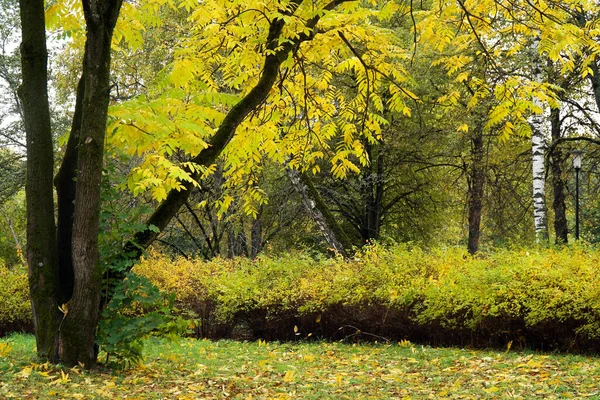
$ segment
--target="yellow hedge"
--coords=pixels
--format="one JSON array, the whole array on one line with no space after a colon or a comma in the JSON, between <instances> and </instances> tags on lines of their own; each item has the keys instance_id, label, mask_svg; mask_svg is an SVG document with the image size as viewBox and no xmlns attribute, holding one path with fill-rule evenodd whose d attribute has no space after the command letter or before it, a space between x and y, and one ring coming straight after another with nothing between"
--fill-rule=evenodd
<instances>
[{"instance_id":1,"label":"yellow hedge","mask_svg":"<svg viewBox=\"0 0 600 400\"><path fill-rule=\"evenodd\" d=\"M551 347L596 346L600 339L600 282L597 278L599 251L583 246L559 249L499 250L473 258L460 248L425 250L408 246L386 248L375 246L367 249L348 262L341 259L315 259L299 252L277 257L260 257L254 261L244 259L203 261L180 258L172 260L159 254L152 254L136 267L136 271L146 276L162 289L175 294L180 308L196 312L199 316L202 336L233 336L241 328L246 338L290 339L298 336L345 337L358 329L363 333L399 339L423 340L435 343L452 343L492 345L505 345L511 341L525 345Z\"/></svg>"}]
</instances>

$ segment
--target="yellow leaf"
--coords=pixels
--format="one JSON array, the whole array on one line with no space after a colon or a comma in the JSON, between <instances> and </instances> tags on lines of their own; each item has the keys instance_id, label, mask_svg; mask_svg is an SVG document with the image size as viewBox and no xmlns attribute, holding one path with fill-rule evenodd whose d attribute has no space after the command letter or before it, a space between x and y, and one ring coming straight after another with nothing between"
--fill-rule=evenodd
<instances>
[{"instance_id":1,"label":"yellow leaf","mask_svg":"<svg viewBox=\"0 0 600 400\"><path fill-rule=\"evenodd\" d=\"M68 302L63 304L59 306L58 307L59 311L60 311L66 316L68 312Z\"/></svg>"},{"instance_id":2,"label":"yellow leaf","mask_svg":"<svg viewBox=\"0 0 600 400\"><path fill-rule=\"evenodd\" d=\"M24 368L16 375L22 378L27 378L31 375L32 369L31 367L26 367Z\"/></svg>"},{"instance_id":3,"label":"yellow leaf","mask_svg":"<svg viewBox=\"0 0 600 400\"><path fill-rule=\"evenodd\" d=\"M467 133L469 131L469 127L467 123L463 124L458 128L457 129L458 132L462 131L463 132Z\"/></svg>"},{"instance_id":4,"label":"yellow leaf","mask_svg":"<svg viewBox=\"0 0 600 400\"><path fill-rule=\"evenodd\" d=\"M12 348L10 344L6 343L0 343L0 357L6 357L10 352Z\"/></svg>"},{"instance_id":5,"label":"yellow leaf","mask_svg":"<svg viewBox=\"0 0 600 400\"><path fill-rule=\"evenodd\" d=\"M284 382L288 382L289 383L294 381L295 371L289 370L285 372L284 378Z\"/></svg>"},{"instance_id":6,"label":"yellow leaf","mask_svg":"<svg viewBox=\"0 0 600 400\"><path fill-rule=\"evenodd\" d=\"M310 355L307 355L303 356L304 361L309 362L314 362L316 358L314 356Z\"/></svg>"}]
</instances>

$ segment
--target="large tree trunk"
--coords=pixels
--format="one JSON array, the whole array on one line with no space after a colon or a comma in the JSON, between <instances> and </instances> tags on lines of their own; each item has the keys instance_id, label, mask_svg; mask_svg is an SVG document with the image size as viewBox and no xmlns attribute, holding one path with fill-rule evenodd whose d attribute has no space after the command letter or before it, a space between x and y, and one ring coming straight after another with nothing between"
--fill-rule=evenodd
<instances>
[{"instance_id":1,"label":"large tree trunk","mask_svg":"<svg viewBox=\"0 0 600 400\"><path fill-rule=\"evenodd\" d=\"M61 304L69 301L73 292L74 279L73 272L72 249L73 222L75 207L76 180L78 144L80 135L85 84L83 74L79 81L77 89L76 105L72 121L71 130L62 163L54 181L57 195L57 237L59 268L59 273L61 284Z\"/></svg>"},{"instance_id":2,"label":"large tree trunk","mask_svg":"<svg viewBox=\"0 0 600 400\"><path fill-rule=\"evenodd\" d=\"M47 87L47 53L45 37L44 2L40 0L20 0L22 35L21 53L23 83L19 91L22 102L27 145L27 175L26 192L27 214L27 257L31 298L38 356L54 362L58 361L58 333L62 315L59 311L59 282L57 249L56 245L52 180L54 162Z\"/></svg>"},{"instance_id":3,"label":"large tree trunk","mask_svg":"<svg viewBox=\"0 0 600 400\"><path fill-rule=\"evenodd\" d=\"M473 254L478 252L481 232L481 222L483 198L485 178L484 151L484 143L482 129L478 126L471 141L472 147L471 146L472 162L470 168L469 175L468 216L468 224L469 228L468 237L468 253Z\"/></svg>"},{"instance_id":4,"label":"large tree trunk","mask_svg":"<svg viewBox=\"0 0 600 400\"><path fill-rule=\"evenodd\" d=\"M562 166L565 160L565 156L562 151L560 146L553 146L550 156L552 163L551 165L552 169L553 201L553 207L555 216L554 223L556 238L556 244L566 244L568 241L568 227L566 213L566 207L565 200L566 196L565 185L562 174ZM551 109L551 130L553 142L557 142L561 137L561 132L560 109Z\"/></svg>"},{"instance_id":5,"label":"large tree trunk","mask_svg":"<svg viewBox=\"0 0 600 400\"><path fill-rule=\"evenodd\" d=\"M84 92L77 164L77 176L72 237L72 256L74 279L73 292L61 332L61 360L70 365L81 363L91 367L96 361L95 334L99 313L102 274L99 263L98 237L100 204L100 190L103 164L104 144L109 98L110 54L112 35L119 13L122 0L84 0L83 5L87 29L85 57L83 68Z\"/></svg>"},{"instance_id":6,"label":"large tree trunk","mask_svg":"<svg viewBox=\"0 0 600 400\"><path fill-rule=\"evenodd\" d=\"M544 120L543 113L532 116L530 122L532 130L532 163L533 185L533 198L534 224L536 236L536 241L540 243L546 243L549 238L548 232L547 211L545 195L545 156L546 146ZM536 37L532 46L533 68L533 80L541 84L543 78L541 57L539 54L539 46L540 38ZM534 97L534 104L543 110L543 103L538 99Z\"/></svg>"}]
</instances>

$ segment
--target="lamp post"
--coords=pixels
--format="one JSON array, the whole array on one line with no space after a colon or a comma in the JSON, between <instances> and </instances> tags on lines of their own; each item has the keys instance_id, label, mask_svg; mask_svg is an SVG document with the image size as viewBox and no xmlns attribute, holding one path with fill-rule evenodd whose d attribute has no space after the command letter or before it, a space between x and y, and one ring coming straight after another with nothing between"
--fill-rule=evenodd
<instances>
[{"instance_id":1,"label":"lamp post","mask_svg":"<svg viewBox=\"0 0 600 400\"><path fill-rule=\"evenodd\" d=\"M579 214L579 173L581 168L582 156L583 151L577 150L572 152L573 160L573 166L575 170L576 174L576 188L575 211L575 238L578 242L580 236L579 227L579 221L580 223Z\"/></svg>"}]
</instances>

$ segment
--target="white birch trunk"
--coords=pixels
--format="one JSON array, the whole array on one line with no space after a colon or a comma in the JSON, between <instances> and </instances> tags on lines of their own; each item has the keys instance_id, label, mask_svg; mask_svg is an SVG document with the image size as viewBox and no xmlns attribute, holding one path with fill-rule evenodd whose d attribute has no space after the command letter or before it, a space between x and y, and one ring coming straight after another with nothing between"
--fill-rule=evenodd
<instances>
[{"instance_id":1,"label":"white birch trunk","mask_svg":"<svg viewBox=\"0 0 600 400\"><path fill-rule=\"evenodd\" d=\"M532 130L532 162L533 184L533 200L534 222L536 237L536 241L541 244L549 240L547 211L545 195L545 174L546 130L544 119L544 113L533 115L530 119L530 123ZM538 51L539 47L540 38L536 37L533 43L532 54L533 80L538 83L543 82L542 66L542 60ZM539 99L534 97L534 104L543 110L544 105Z\"/></svg>"},{"instance_id":2,"label":"white birch trunk","mask_svg":"<svg viewBox=\"0 0 600 400\"><path fill-rule=\"evenodd\" d=\"M307 185L302 182L301 172L290 167L286 167L286 170L294 189L300 196L306 211L317 225L331 249L335 252L344 256L346 255L346 250L334 231L329 225L325 216L317 206L316 201L312 198Z\"/></svg>"}]
</instances>

